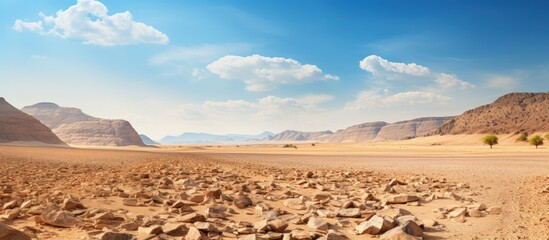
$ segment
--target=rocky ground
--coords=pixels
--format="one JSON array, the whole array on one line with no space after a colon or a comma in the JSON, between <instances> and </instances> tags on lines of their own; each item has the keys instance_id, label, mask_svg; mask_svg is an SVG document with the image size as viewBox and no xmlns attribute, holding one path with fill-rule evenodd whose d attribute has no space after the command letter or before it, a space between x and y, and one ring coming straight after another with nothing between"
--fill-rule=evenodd
<instances>
[{"instance_id":1,"label":"rocky ground","mask_svg":"<svg viewBox=\"0 0 549 240\"><path fill-rule=\"evenodd\" d=\"M418 174L394 174L358 168L294 166L280 167L273 165L188 153L160 153L105 151L91 150L3 148L0 159L0 208L0 239L240 239L413 239L462 238L452 232L460 228L475 228L476 224L496 222L507 209L479 201L490 187L464 182L453 182L443 177ZM538 177L532 180L545 185L532 194L540 199L549 199L549 178ZM515 209L531 218L533 209ZM539 224L549 226L549 219L534 219ZM489 237L478 235L470 238L484 239ZM492 235L488 238L500 238Z\"/></svg>"}]
</instances>

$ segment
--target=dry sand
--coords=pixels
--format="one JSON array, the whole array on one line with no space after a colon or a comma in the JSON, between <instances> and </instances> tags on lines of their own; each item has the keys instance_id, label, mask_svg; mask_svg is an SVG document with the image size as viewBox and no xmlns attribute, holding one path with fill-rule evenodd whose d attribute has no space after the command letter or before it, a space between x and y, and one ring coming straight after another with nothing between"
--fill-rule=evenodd
<instances>
[{"instance_id":1,"label":"dry sand","mask_svg":"<svg viewBox=\"0 0 549 240\"><path fill-rule=\"evenodd\" d=\"M245 183L249 180L255 181L267 191L278 197L283 189L290 189L304 196L311 197L319 191L318 187L300 185L296 183L304 177L295 173L313 172L315 177L304 180L320 185L322 181L347 173L351 173L341 183L345 190L351 192L367 189L379 195L379 190L394 178L407 183L408 188L422 178L428 178L431 184L444 184L442 188L461 195L462 200L447 198L421 202L421 206L411 206L402 203L393 206L408 210L420 221L435 219L441 224L436 227L426 227L425 234L426 239L549 239L549 193L541 193L549 183L549 148L536 149L525 144L515 144L510 136L492 150L485 146L472 145L478 142L479 136L462 136L453 139L460 143L450 145L451 139L436 137L389 143L353 144L296 144L298 149L282 148L282 144L225 146L165 146L157 148L125 148L82 149L34 147L0 146L1 172L0 187L13 186L14 192L21 191L36 197L35 205L43 205L47 201L61 201L69 194L75 195L88 210L96 208L113 212L128 217L142 215L152 219L156 216L167 221L173 220L161 204L132 207L122 205L122 198L111 194L103 196L98 192L102 189L112 194L114 186L130 193L147 188L142 185L143 181L131 182L128 176L149 172L159 177L153 180L156 185L163 175L176 178L178 172L188 172L188 177L207 181L207 185L216 185L211 181L217 174L220 182ZM40 230L36 235L39 239L78 239L99 236L95 235L112 229L108 226L92 226L91 218L81 217L86 223L82 226L67 228L59 228L36 223L34 218L26 215L11 221L0 220L18 229L29 226ZM480 218L466 217L464 223L451 219L437 219L434 209L469 204L469 200L491 207L502 207L502 214L489 214ZM233 226L243 220L253 223L261 220L254 207L239 209L230 204L236 211L228 215L228 220L212 221L219 228ZM335 218L324 218L336 230L352 239L370 238L368 234L356 235L352 232L355 225L366 220L362 217L351 219L351 226L336 227ZM254 198L261 195L251 191L250 195L255 204L263 201L275 209L279 208L302 217L306 210L296 210L282 205L283 199L272 201ZM290 224L286 232L298 228L313 232L317 231L289 220ZM201 214L212 203L192 205L192 210ZM267 185L277 176L285 176L274 180L281 190L269 189ZM172 196L180 190L171 188L163 190L167 196ZM334 196L342 196L341 189L326 189ZM238 176L239 181L230 180L226 177L229 173ZM146 234L128 231L140 238L145 238ZM222 193L231 195L237 192L233 189ZM212 173L211 169L219 169L222 173ZM430 189L434 194L441 189ZM8 211L0 210L0 216Z\"/></svg>"}]
</instances>

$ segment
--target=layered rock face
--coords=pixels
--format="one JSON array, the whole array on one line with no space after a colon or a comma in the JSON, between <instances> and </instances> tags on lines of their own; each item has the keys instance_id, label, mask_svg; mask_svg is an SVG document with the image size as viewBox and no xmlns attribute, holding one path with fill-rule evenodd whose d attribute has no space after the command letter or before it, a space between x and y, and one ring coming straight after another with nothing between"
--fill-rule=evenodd
<instances>
[{"instance_id":1,"label":"layered rock face","mask_svg":"<svg viewBox=\"0 0 549 240\"><path fill-rule=\"evenodd\" d=\"M287 130L285 131L269 137L264 140L275 141L304 141L317 140L322 139L329 136L333 134L333 132L329 131L307 132L297 131L291 130Z\"/></svg>"},{"instance_id":2,"label":"layered rock face","mask_svg":"<svg viewBox=\"0 0 549 240\"><path fill-rule=\"evenodd\" d=\"M509 134L524 133L545 132L549 131L549 93L511 93L498 98L495 102L468 111L450 121L434 131L430 134L437 135L460 134Z\"/></svg>"},{"instance_id":3,"label":"layered rock face","mask_svg":"<svg viewBox=\"0 0 549 240\"><path fill-rule=\"evenodd\" d=\"M92 117L82 112L81 109L61 107L53 103L39 103L34 105L25 107L21 110L33 116L41 122L52 129L53 132L61 139L67 143L77 145L108 146L128 146L132 145L145 146L138 134L128 121L122 120L111 120Z\"/></svg>"},{"instance_id":4,"label":"layered rock face","mask_svg":"<svg viewBox=\"0 0 549 240\"><path fill-rule=\"evenodd\" d=\"M421 118L393 123L379 122L366 123L353 126L343 130L340 130L325 139L327 142L338 143L351 143L373 141L389 141L402 140L425 136L426 135L439 127L448 121L452 119L452 117L428 117L426 118Z\"/></svg>"},{"instance_id":5,"label":"layered rock face","mask_svg":"<svg viewBox=\"0 0 549 240\"><path fill-rule=\"evenodd\" d=\"M384 126L378 133L374 141L384 141L401 140L408 139L425 136L442 125L446 122L452 119L452 117L429 117L427 118L422 118L411 120L398 122Z\"/></svg>"},{"instance_id":6,"label":"layered rock face","mask_svg":"<svg viewBox=\"0 0 549 240\"><path fill-rule=\"evenodd\" d=\"M377 134L381 131L382 128L389 124L385 122L372 122L370 123L366 123L355 125L343 130L339 130L335 133L326 139L328 142L339 143L350 143L359 142L370 141L376 138Z\"/></svg>"},{"instance_id":7,"label":"layered rock face","mask_svg":"<svg viewBox=\"0 0 549 240\"><path fill-rule=\"evenodd\" d=\"M4 98L0 98L0 143L17 141L26 142L39 142L49 144L60 144L64 145L63 141L59 138L46 126L31 116L19 110L8 103Z\"/></svg>"}]
</instances>

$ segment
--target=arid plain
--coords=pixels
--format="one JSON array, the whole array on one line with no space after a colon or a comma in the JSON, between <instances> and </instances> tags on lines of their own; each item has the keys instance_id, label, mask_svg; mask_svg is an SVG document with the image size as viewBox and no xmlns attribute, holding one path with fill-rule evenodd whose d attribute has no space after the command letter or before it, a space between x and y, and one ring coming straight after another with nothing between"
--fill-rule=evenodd
<instances>
[{"instance_id":1,"label":"arid plain","mask_svg":"<svg viewBox=\"0 0 549 240\"><path fill-rule=\"evenodd\" d=\"M167 146L152 148L84 148L0 146L1 171L0 182L2 202L1 221L38 239L125 239L131 235L139 239L202 239L208 238L241 239L308 239L321 237L325 239L361 239L378 238L382 231L381 239L410 239L412 233L427 239L549 239L549 150L512 142L512 137L501 136L501 144L492 149L481 144L478 135L431 137L385 143L340 144L296 143L297 149L285 148L280 144ZM411 221L418 224L402 224Z\"/></svg>"}]
</instances>

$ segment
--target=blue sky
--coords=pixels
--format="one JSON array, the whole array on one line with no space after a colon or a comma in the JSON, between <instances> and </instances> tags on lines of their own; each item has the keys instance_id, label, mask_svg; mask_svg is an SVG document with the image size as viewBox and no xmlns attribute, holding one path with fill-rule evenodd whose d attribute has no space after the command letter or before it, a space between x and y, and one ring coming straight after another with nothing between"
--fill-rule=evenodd
<instances>
[{"instance_id":1,"label":"blue sky","mask_svg":"<svg viewBox=\"0 0 549 240\"><path fill-rule=\"evenodd\" d=\"M0 94L17 107L21 107L43 101L55 102L60 105L77 107L94 116L130 120L136 129L155 138L187 132L236 133L257 133L267 130L276 132L291 129L311 131L328 129L335 130L362 122L382 120L390 122L418 117L456 115L470 108L490 102L502 94L517 91L547 91L549 87L549 25L548 4L542 1L448 1L350 1L343 4L339 1L163 1L30 1L1 0L0 8Z\"/></svg>"}]
</instances>

